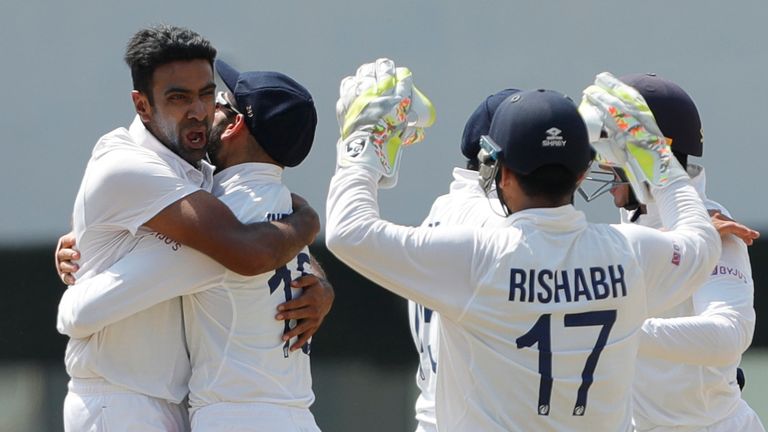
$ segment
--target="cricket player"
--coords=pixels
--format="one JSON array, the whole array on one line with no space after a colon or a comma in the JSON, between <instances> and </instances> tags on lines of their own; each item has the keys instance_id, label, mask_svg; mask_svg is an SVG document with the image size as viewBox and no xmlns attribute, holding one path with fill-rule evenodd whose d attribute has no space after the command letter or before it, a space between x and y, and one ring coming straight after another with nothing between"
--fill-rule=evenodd
<instances>
[{"instance_id":1,"label":"cricket player","mask_svg":"<svg viewBox=\"0 0 768 432\"><path fill-rule=\"evenodd\" d=\"M732 235L722 237L722 256L702 286L689 298L654 315L643 323L634 390L634 420L638 431L764 432L764 428L756 414L741 397L741 392L736 381L737 369L742 354L750 345L755 327L755 313L753 307L753 283L747 247L744 242ZM703 140L701 122L695 103L687 93L675 83L653 74L631 74L619 79L636 89L646 100L664 136L670 141L673 153L691 178L692 183L707 208L730 216L724 206L706 197L704 167L687 161L689 156L702 156ZM616 206L621 208L622 222L665 230L656 205L640 203L627 184L617 184L611 190Z\"/></svg>"},{"instance_id":2,"label":"cricket player","mask_svg":"<svg viewBox=\"0 0 768 432\"><path fill-rule=\"evenodd\" d=\"M208 147L215 106L213 62L216 51L206 39L187 29L164 25L138 31L128 43L125 59L131 70L134 88L131 95L137 114L129 129L119 128L103 136L96 145L85 171L73 210L73 228L83 260L76 276L81 283L103 272L137 246L141 239L150 235L179 247L195 249L219 262L231 270L246 275L260 274L282 267L293 260L314 237L319 228L319 221L314 211L297 198L293 215L266 223L243 225L228 207L211 194L213 167L203 160ZM64 425L66 431L179 431L188 429L188 415L182 402L187 394L190 369L182 324L181 299L174 298L117 321L87 338L70 338L65 355L66 369L71 378L64 406Z\"/></svg>"},{"instance_id":3,"label":"cricket player","mask_svg":"<svg viewBox=\"0 0 768 432\"><path fill-rule=\"evenodd\" d=\"M455 167L453 171L453 180L448 194L438 197L433 204L429 214L421 225L426 227L459 225L484 226L489 219L500 219L502 212L497 199L487 196L480 185L478 176L479 162L477 158L480 148L480 139L482 135L487 135L494 112L502 101L520 90L514 89L505 89L487 97L470 116L465 126L461 141L461 152L467 158L466 169ZM417 385L420 391L415 406L417 425L416 432L433 432L437 430L435 415L435 397L439 339L438 336L439 314L412 301L408 302L411 333L420 359L416 377Z\"/></svg>"},{"instance_id":4,"label":"cricket player","mask_svg":"<svg viewBox=\"0 0 768 432\"><path fill-rule=\"evenodd\" d=\"M593 158L586 127L573 102L558 92L543 90L526 91L510 96L496 110L480 159L487 169L481 177L496 181L499 199L509 211L505 226L477 228L463 226L419 228L397 226L379 218L376 196L380 179L393 177L399 161L397 147L415 135L420 121L409 71L384 58L359 68L357 74L342 81L337 111L342 133L338 146L337 171L331 182L327 204L326 241L331 251L357 271L386 288L440 313L439 369L436 399L437 423L441 431L494 431L631 430L631 388L640 328L646 318L692 294L681 280L703 281L719 257L720 244L701 201L681 167L670 154L642 98L608 74L601 74L585 93L611 130L610 150L626 164L643 166L642 185L655 197L670 231L662 232L635 226L587 224L583 214L572 207L571 198ZM629 145L645 159L642 165L626 150Z\"/></svg>"},{"instance_id":5,"label":"cricket player","mask_svg":"<svg viewBox=\"0 0 768 432\"><path fill-rule=\"evenodd\" d=\"M293 280L312 272L309 253L306 248L290 262L274 271L248 277L237 274L202 253L157 235L142 237L133 250L103 273L67 290L60 304L59 325L61 331L76 338L92 333L109 324L175 297L182 296L185 330L192 368L189 397L192 431L319 431L309 408L313 400L309 359L309 343L290 349L292 341L283 335L296 325L295 320L276 321L273 316L278 305L297 296L301 290L290 285ZM289 77L275 72L250 72L242 74L218 59L215 67L230 91L220 93L213 128L211 154L220 169L214 177L214 193L245 223L279 219L291 213L291 195L281 180L284 166L297 166L308 153L313 141L317 118L312 97L306 89ZM149 284L152 292L144 292Z\"/></svg>"}]
</instances>

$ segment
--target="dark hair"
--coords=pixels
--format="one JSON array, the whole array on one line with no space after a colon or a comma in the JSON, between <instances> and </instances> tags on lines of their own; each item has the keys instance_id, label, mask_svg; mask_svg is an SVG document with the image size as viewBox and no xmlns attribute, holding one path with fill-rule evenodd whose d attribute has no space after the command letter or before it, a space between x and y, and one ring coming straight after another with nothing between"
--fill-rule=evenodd
<instances>
[{"instance_id":1,"label":"dark hair","mask_svg":"<svg viewBox=\"0 0 768 432\"><path fill-rule=\"evenodd\" d=\"M540 167L526 175L514 173L523 192L530 197L542 197L555 203L571 197L577 188L577 184L578 176L564 166L557 164L548 164Z\"/></svg>"},{"instance_id":2,"label":"dark hair","mask_svg":"<svg viewBox=\"0 0 768 432\"><path fill-rule=\"evenodd\" d=\"M202 59L208 61L212 67L216 54L216 50L211 43L194 31L185 28L165 24L161 24L140 30L132 36L127 45L124 60L130 66L134 89L143 93L152 101L151 87L153 74L156 68L164 64L176 61Z\"/></svg>"}]
</instances>

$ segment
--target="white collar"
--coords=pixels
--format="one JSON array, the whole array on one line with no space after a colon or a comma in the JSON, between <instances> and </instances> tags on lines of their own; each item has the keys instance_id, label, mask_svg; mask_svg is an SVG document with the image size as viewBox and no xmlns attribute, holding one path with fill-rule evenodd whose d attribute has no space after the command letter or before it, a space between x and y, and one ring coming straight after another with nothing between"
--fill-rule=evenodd
<instances>
[{"instance_id":1,"label":"white collar","mask_svg":"<svg viewBox=\"0 0 768 432\"><path fill-rule=\"evenodd\" d=\"M244 183L254 182L265 183L282 183L282 178L283 168L271 163L260 163L252 162L250 163L243 163L234 165L219 172L214 175L214 181L216 189L220 188L225 191Z\"/></svg>"},{"instance_id":2,"label":"white collar","mask_svg":"<svg viewBox=\"0 0 768 432\"><path fill-rule=\"evenodd\" d=\"M450 185L450 192L453 193L462 191L480 189L479 176L477 171L470 170L457 167L454 167L452 175L453 174L454 181Z\"/></svg>"},{"instance_id":3,"label":"white collar","mask_svg":"<svg viewBox=\"0 0 768 432\"><path fill-rule=\"evenodd\" d=\"M513 213L504 220L503 225L513 225L518 226L528 224L534 225L549 231L572 231L576 229L581 229L587 226L587 221L584 213L578 210L571 204L567 204L559 207L549 208L536 208L528 209Z\"/></svg>"}]
</instances>

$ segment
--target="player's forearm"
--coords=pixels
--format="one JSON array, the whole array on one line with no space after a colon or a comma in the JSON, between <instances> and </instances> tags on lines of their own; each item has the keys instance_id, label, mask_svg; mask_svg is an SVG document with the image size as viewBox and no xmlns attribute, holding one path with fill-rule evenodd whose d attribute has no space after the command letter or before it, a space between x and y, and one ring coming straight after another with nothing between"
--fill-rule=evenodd
<instances>
[{"instance_id":1,"label":"player's forearm","mask_svg":"<svg viewBox=\"0 0 768 432\"><path fill-rule=\"evenodd\" d=\"M293 259L306 246L311 245L320 229L318 214L308 206L297 210L292 214L278 221L251 224L247 225L244 233L230 233L231 249L227 251L222 264L238 273L249 276L265 273L281 266Z\"/></svg>"},{"instance_id":2,"label":"player's forearm","mask_svg":"<svg viewBox=\"0 0 768 432\"><path fill-rule=\"evenodd\" d=\"M326 242L330 251L346 264L367 278L398 295L408 298L435 310L454 316L460 314L472 292L473 285L469 282L473 261L474 239L472 229L463 227L421 229L396 225L380 219L376 201L377 179L368 171L359 167L340 168L331 181L327 204ZM467 247L456 247L464 243ZM434 268L442 268L438 273Z\"/></svg>"},{"instance_id":3,"label":"player's forearm","mask_svg":"<svg viewBox=\"0 0 768 432\"><path fill-rule=\"evenodd\" d=\"M675 260L675 252L678 252L679 267L686 270L678 273L681 279L674 286L676 291L670 296L668 306L676 304L691 295L707 278L720 257L721 251L721 243L719 235L712 225L705 208L698 194L687 179L676 181L662 188L654 189L654 196L658 204L663 226L668 228L669 234L673 239L678 251L661 252L665 260ZM646 251L652 254L659 254L661 251Z\"/></svg>"},{"instance_id":4,"label":"player's forearm","mask_svg":"<svg viewBox=\"0 0 768 432\"><path fill-rule=\"evenodd\" d=\"M102 302L97 301L106 299L105 293L110 291L103 289L110 284L106 280L113 280L113 274L103 273L85 282L68 288L63 294L58 307L57 324L57 329L60 333L75 339L88 337L121 317L115 317L111 307L114 303L108 301ZM97 285L89 285L90 281L94 281ZM97 302L90 302L94 298ZM95 303L97 307L92 307Z\"/></svg>"},{"instance_id":5,"label":"player's forearm","mask_svg":"<svg viewBox=\"0 0 768 432\"><path fill-rule=\"evenodd\" d=\"M294 209L294 213L281 220L245 225L239 221L228 207L210 194L203 192L198 192L189 195L168 206L144 224L151 229L205 254L234 272L249 276L263 273L274 269L288 262L313 241L320 228L318 215L310 206L304 205Z\"/></svg>"},{"instance_id":6,"label":"player's forearm","mask_svg":"<svg viewBox=\"0 0 768 432\"><path fill-rule=\"evenodd\" d=\"M680 232L688 234L699 245L700 252L707 254L706 261L712 268L720 257L721 245L719 235L713 226L701 199L691 184L686 180L678 180L663 188L654 188L654 196L658 203L659 211L663 226L672 232Z\"/></svg>"},{"instance_id":7,"label":"player's forearm","mask_svg":"<svg viewBox=\"0 0 768 432\"><path fill-rule=\"evenodd\" d=\"M326 207L327 215L325 238L328 249L344 262L359 271L364 270L371 264L366 256L374 240L370 235L374 225L381 222L376 200L377 196L377 177L369 171L358 167L340 168L331 181Z\"/></svg>"},{"instance_id":8,"label":"player's forearm","mask_svg":"<svg viewBox=\"0 0 768 432\"><path fill-rule=\"evenodd\" d=\"M748 331L749 325L736 313L724 314L726 313L712 315L661 319L653 318L646 320L642 328L640 350L642 354L670 361L707 366L725 366L738 362L742 354L748 347L751 341L751 335Z\"/></svg>"},{"instance_id":9,"label":"player's forearm","mask_svg":"<svg viewBox=\"0 0 768 432\"><path fill-rule=\"evenodd\" d=\"M66 291L60 301L57 327L60 332L74 338L89 336L109 325L161 303L180 296L194 293L221 284L227 273L224 267L200 252L182 245L169 245L152 234L142 238L132 251L101 273L81 281Z\"/></svg>"}]
</instances>

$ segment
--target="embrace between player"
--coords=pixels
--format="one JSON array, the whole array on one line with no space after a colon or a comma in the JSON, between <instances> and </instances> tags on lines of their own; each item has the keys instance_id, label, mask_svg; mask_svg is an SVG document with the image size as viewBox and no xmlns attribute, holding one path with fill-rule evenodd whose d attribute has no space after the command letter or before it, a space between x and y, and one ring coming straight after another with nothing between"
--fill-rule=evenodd
<instances>
[{"instance_id":1,"label":"embrace between player","mask_svg":"<svg viewBox=\"0 0 768 432\"><path fill-rule=\"evenodd\" d=\"M385 287L412 300L413 331L422 355L423 397L427 404L419 421L424 431L436 422L442 430L630 430L631 371L637 351L651 344L637 335L640 328L649 333L649 318L684 303L709 274L720 254L720 242L687 175L673 156L644 99L631 87L604 73L585 92L585 106L609 138L591 137L609 166L630 171L634 185L667 233L629 225L591 225L570 203L594 156L587 127L572 101L556 91L506 91L479 109L488 123L466 140L474 148L465 152L481 173L455 171L456 187L434 206L423 228L400 227L378 219L375 188L395 185L402 146L420 141L435 118L431 104L413 85L410 71L384 59L364 66L342 82L337 110L340 129L337 170L329 189L327 240L330 249L355 269ZM93 405L112 406L121 416L112 428L152 430L184 430L185 372L189 367L193 428L200 430L246 429L256 422L273 430L315 430L308 408L312 401L307 358L289 351L286 339L301 333L292 323L254 319L248 312L274 310L275 298L255 296L253 286L264 286L293 298L292 279L309 271L309 257L304 247L313 236L313 214L297 197L292 217L288 192L279 182L280 167L297 165L308 153L314 133L314 108L303 87L281 75L240 74L221 62L216 67L230 91L219 96L213 123L206 112L212 97L210 73L213 56L207 53L200 58L176 58L134 68L134 100L139 116L130 130L118 130L97 144L75 207L75 231L84 256L78 282L62 299L58 326L72 337L67 357L72 381L64 416L68 430L82 430L109 420L103 409L94 417ZM120 358L140 338L156 338L182 368L180 374L155 367L151 383L125 372L128 361L147 362L148 355ZM232 234L251 236L245 242L209 244L202 234L211 214L223 217ZM165 182L135 187L149 172L124 170L103 160L129 157ZM120 209L84 210L85 202L106 203L114 190L138 197ZM284 246L274 259L251 255L249 264L226 248L241 247L236 254L252 254L255 242ZM212 123L212 157L223 170L211 179L203 158L208 131L206 122ZM273 328L262 362L242 361L259 353L258 340L244 335ZM282 221L244 226L199 188L212 188L242 222ZM270 116L289 99L312 115ZM154 231L179 241L182 254L171 253ZM278 316L322 320L330 301L315 301L327 306L320 314ZM153 425L133 423L136 411L148 413ZM184 358L181 310L192 362ZM101 371L81 363L90 359L111 367ZM430 413L428 392L436 392L436 415ZM255 205L252 196L267 197L267 206ZM174 120L163 113L163 101L171 113L183 113ZM288 95L271 96L276 82ZM252 118L260 109L267 114L260 124ZM105 344L107 351L93 352L93 344ZM269 382L276 379L282 383L276 393ZM240 308L250 319L235 320ZM166 325L156 336L148 329ZM314 278L293 288L319 282ZM306 334L292 348L304 345Z\"/></svg>"},{"instance_id":2,"label":"embrace between player","mask_svg":"<svg viewBox=\"0 0 768 432\"><path fill-rule=\"evenodd\" d=\"M310 273L318 271L307 250L319 227L317 215L299 196L292 196L281 182L283 167L297 166L309 152L314 138L316 111L308 91L287 76L272 72L239 73L221 61L215 66L227 89L215 94L213 47L196 33L174 26L157 26L135 33L125 53L134 81L133 101L138 115L129 129L119 128L99 140L87 167L74 209L74 237L82 254L75 284L61 298L57 328L71 337L65 359L71 379L64 407L64 423L66 431L188 431L187 396L193 430L318 430L308 406L314 401L309 370L309 339L329 309L334 294L329 284ZM69 258L73 251L59 251L59 258ZM217 170L204 159L208 150Z\"/></svg>"}]
</instances>

